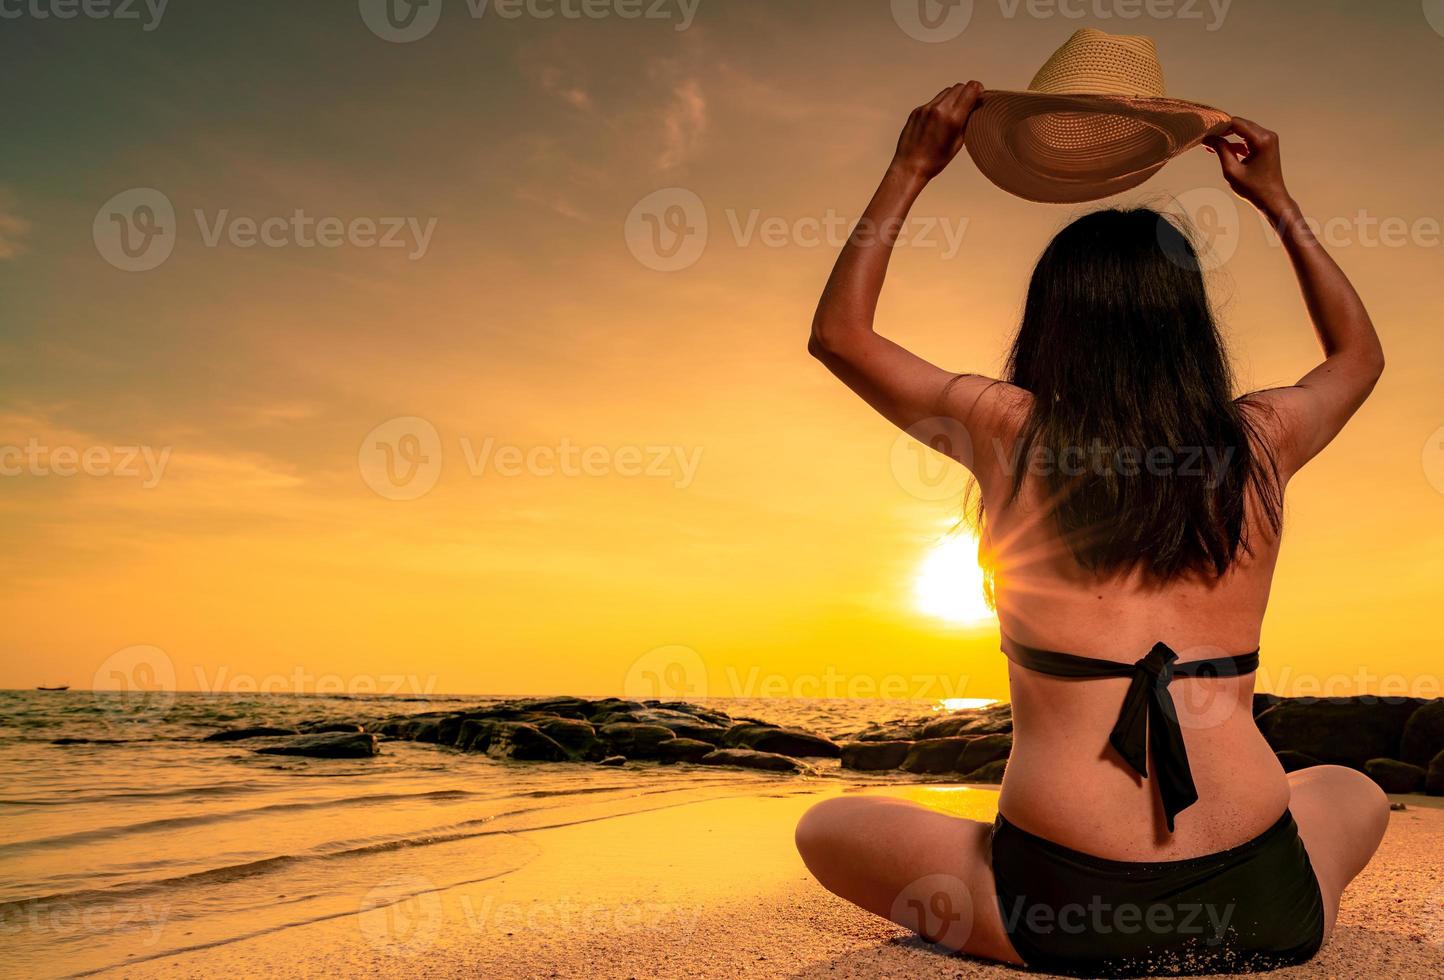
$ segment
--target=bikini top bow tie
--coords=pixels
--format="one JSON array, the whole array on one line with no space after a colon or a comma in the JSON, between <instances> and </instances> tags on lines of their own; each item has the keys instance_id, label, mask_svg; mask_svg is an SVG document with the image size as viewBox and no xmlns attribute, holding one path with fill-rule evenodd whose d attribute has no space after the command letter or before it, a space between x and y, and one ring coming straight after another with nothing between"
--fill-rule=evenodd
<instances>
[{"instance_id":1,"label":"bikini top bow tie","mask_svg":"<svg viewBox=\"0 0 1444 980\"><path fill-rule=\"evenodd\" d=\"M1130 683L1108 741L1124 762L1144 779L1150 778L1148 762L1151 751L1154 765L1153 777L1159 789L1169 832L1174 831L1176 815L1198 799L1175 706L1168 687L1176 677L1203 677L1238 676L1256 671L1259 660L1258 652L1178 663L1177 653L1160 641L1142 658L1132 664L1122 663L1033 648L1017 643L1004 635L1001 648L1010 659L1028 669L1055 676L1079 679L1130 677Z\"/></svg>"}]
</instances>

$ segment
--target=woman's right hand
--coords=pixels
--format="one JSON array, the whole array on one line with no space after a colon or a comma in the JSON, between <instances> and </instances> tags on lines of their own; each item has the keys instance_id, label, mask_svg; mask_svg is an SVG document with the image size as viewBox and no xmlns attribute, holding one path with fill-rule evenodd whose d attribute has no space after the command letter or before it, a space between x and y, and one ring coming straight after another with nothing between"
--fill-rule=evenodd
<instances>
[{"instance_id":1,"label":"woman's right hand","mask_svg":"<svg viewBox=\"0 0 1444 980\"><path fill-rule=\"evenodd\" d=\"M984 90L981 83L975 80L965 84L958 83L943 90L930 102L913 110L900 137L892 166L926 181L933 179L947 167L963 147L964 135L968 120Z\"/></svg>"},{"instance_id":2,"label":"woman's right hand","mask_svg":"<svg viewBox=\"0 0 1444 980\"><path fill-rule=\"evenodd\" d=\"M1206 138L1205 145L1219 157L1225 179L1233 191L1270 217L1279 218L1293 203L1284 183L1278 135L1272 131L1242 117L1233 117L1231 126L1223 135ZM1238 136L1243 142L1228 140L1226 136Z\"/></svg>"}]
</instances>

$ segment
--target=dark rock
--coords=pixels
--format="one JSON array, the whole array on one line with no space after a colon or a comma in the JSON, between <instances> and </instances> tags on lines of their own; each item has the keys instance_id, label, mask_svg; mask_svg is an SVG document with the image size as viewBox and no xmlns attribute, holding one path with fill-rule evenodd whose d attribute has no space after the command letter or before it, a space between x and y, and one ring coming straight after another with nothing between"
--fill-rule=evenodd
<instances>
[{"instance_id":1,"label":"dark rock","mask_svg":"<svg viewBox=\"0 0 1444 980\"><path fill-rule=\"evenodd\" d=\"M593 703L591 712L588 716L588 720L599 726L607 723L601 719L612 713L622 713L646 710L647 706L640 702L613 698L605 698Z\"/></svg>"},{"instance_id":2,"label":"dark rock","mask_svg":"<svg viewBox=\"0 0 1444 980\"><path fill-rule=\"evenodd\" d=\"M966 782L998 784L1002 782L1007 763L1006 757L988 763L969 773L962 778Z\"/></svg>"},{"instance_id":3,"label":"dark rock","mask_svg":"<svg viewBox=\"0 0 1444 980\"><path fill-rule=\"evenodd\" d=\"M300 733L294 729L265 726L254 726L245 728L218 731L204 737L203 741L212 742L223 742L248 739L259 737L282 736L293 736Z\"/></svg>"},{"instance_id":4,"label":"dark rock","mask_svg":"<svg viewBox=\"0 0 1444 980\"><path fill-rule=\"evenodd\" d=\"M971 734L987 734L1010 733L1012 729L1011 706L1005 703L984 708L956 712L928 723L921 728L920 738L937 738Z\"/></svg>"},{"instance_id":5,"label":"dark rock","mask_svg":"<svg viewBox=\"0 0 1444 980\"><path fill-rule=\"evenodd\" d=\"M377 737L369 733L353 734L328 734L298 735L285 742L256 749L259 754L288 755L326 758L367 758L377 754Z\"/></svg>"},{"instance_id":6,"label":"dark rock","mask_svg":"<svg viewBox=\"0 0 1444 980\"><path fill-rule=\"evenodd\" d=\"M462 726L469 718L465 713L446 716L438 722L438 731L437 744L448 746L456 746Z\"/></svg>"},{"instance_id":7,"label":"dark rock","mask_svg":"<svg viewBox=\"0 0 1444 980\"><path fill-rule=\"evenodd\" d=\"M1424 704L1408 718L1402 737L1399 759L1420 766L1427 766L1430 760L1444 749L1444 698L1432 700Z\"/></svg>"},{"instance_id":8,"label":"dark rock","mask_svg":"<svg viewBox=\"0 0 1444 980\"><path fill-rule=\"evenodd\" d=\"M1440 751L1430 762L1427 768L1424 786L1424 793L1435 796L1444 796L1444 751Z\"/></svg>"},{"instance_id":9,"label":"dark rock","mask_svg":"<svg viewBox=\"0 0 1444 980\"><path fill-rule=\"evenodd\" d=\"M1013 739L1011 734L988 734L971 738L958 757L956 764L957 771L972 774L986 766L999 761L1006 761L1011 751Z\"/></svg>"},{"instance_id":10,"label":"dark rock","mask_svg":"<svg viewBox=\"0 0 1444 980\"><path fill-rule=\"evenodd\" d=\"M563 746L531 724L516 722L500 722L493 725L485 751L488 757L504 760L558 762L567 760L569 755ZM474 744L471 751L476 751Z\"/></svg>"},{"instance_id":11,"label":"dark rock","mask_svg":"<svg viewBox=\"0 0 1444 980\"><path fill-rule=\"evenodd\" d=\"M711 743L694 739L678 737L660 743L658 747L659 759L664 763L687 762L698 762L717 748Z\"/></svg>"},{"instance_id":12,"label":"dark rock","mask_svg":"<svg viewBox=\"0 0 1444 980\"><path fill-rule=\"evenodd\" d=\"M418 742L433 744L439 742L439 730L441 719L433 718L418 718L407 722L402 726L401 737Z\"/></svg>"},{"instance_id":13,"label":"dark rock","mask_svg":"<svg viewBox=\"0 0 1444 980\"><path fill-rule=\"evenodd\" d=\"M705 741L715 745L720 744L730 725L730 719L726 725L718 725L691 715L668 709L653 709L635 714L637 722L649 724L657 724L671 729L677 737Z\"/></svg>"},{"instance_id":14,"label":"dark rock","mask_svg":"<svg viewBox=\"0 0 1444 980\"><path fill-rule=\"evenodd\" d=\"M555 715L566 718L585 719L596 710L594 702L577 697L563 696L539 699L530 699L522 702L520 706L530 712Z\"/></svg>"},{"instance_id":15,"label":"dark rock","mask_svg":"<svg viewBox=\"0 0 1444 980\"><path fill-rule=\"evenodd\" d=\"M493 732L497 726L504 723L484 718L466 718L461 724L454 744L456 748L465 751L485 752L489 744Z\"/></svg>"},{"instance_id":16,"label":"dark rock","mask_svg":"<svg viewBox=\"0 0 1444 980\"><path fill-rule=\"evenodd\" d=\"M661 723L671 729L678 738L682 738L707 742L715 746L720 745L728 728L700 721L690 722L678 720Z\"/></svg>"},{"instance_id":17,"label":"dark rock","mask_svg":"<svg viewBox=\"0 0 1444 980\"><path fill-rule=\"evenodd\" d=\"M902 764L912 743L904 740L892 740L888 741L858 741L846 743L842 746L841 764L844 768L861 771L877 771L897 769Z\"/></svg>"},{"instance_id":18,"label":"dark rock","mask_svg":"<svg viewBox=\"0 0 1444 980\"><path fill-rule=\"evenodd\" d=\"M334 733L359 734L365 731L364 726L358 723L340 722L318 722L300 725L301 734L330 734Z\"/></svg>"},{"instance_id":19,"label":"dark rock","mask_svg":"<svg viewBox=\"0 0 1444 980\"><path fill-rule=\"evenodd\" d=\"M1417 793L1423 786L1426 773L1424 768L1392 759L1372 759L1365 764L1364 772L1387 793Z\"/></svg>"},{"instance_id":20,"label":"dark rock","mask_svg":"<svg viewBox=\"0 0 1444 980\"><path fill-rule=\"evenodd\" d=\"M830 739L799 729L774 726L763 723L742 722L728 729L722 738L721 745L727 748L744 748L761 752L802 758L809 757L840 758L841 748Z\"/></svg>"},{"instance_id":21,"label":"dark rock","mask_svg":"<svg viewBox=\"0 0 1444 980\"><path fill-rule=\"evenodd\" d=\"M627 760L624 756L618 755L611 755L600 760L599 765L610 767L620 767L625 765Z\"/></svg>"},{"instance_id":22,"label":"dark rock","mask_svg":"<svg viewBox=\"0 0 1444 980\"><path fill-rule=\"evenodd\" d=\"M1252 697L1252 715L1255 719L1265 711L1281 703L1284 699L1278 695L1267 693L1255 692Z\"/></svg>"},{"instance_id":23,"label":"dark rock","mask_svg":"<svg viewBox=\"0 0 1444 980\"><path fill-rule=\"evenodd\" d=\"M909 772L923 774L938 774L958 772L957 763L964 749L971 739L965 736L917 740L910 748L900 768Z\"/></svg>"},{"instance_id":24,"label":"dark rock","mask_svg":"<svg viewBox=\"0 0 1444 980\"><path fill-rule=\"evenodd\" d=\"M598 730L598 734L614 754L621 754L630 759L654 759L658 757L660 744L675 737L673 731L665 726L642 724L631 722L620 722L604 725Z\"/></svg>"},{"instance_id":25,"label":"dark rock","mask_svg":"<svg viewBox=\"0 0 1444 980\"><path fill-rule=\"evenodd\" d=\"M725 748L712 751L699 760L703 765L720 766L732 766L778 772L804 772L804 766L792 758L774 753L735 748Z\"/></svg>"},{"instance_id":26,"label":"dark rock","mask_svg":"<svg viewBox=\"0 0 1444 980\"><path fill-rule=\"evenodd\" d=\"M910 721L902 720L881 724L875 723L851 736L853 741L912 741L920 737L921 728L930 720Z\"/></svg>"},{"instance_id":27,"label":"dark rock","mask_svg":"<svg viewBox=\"0 0 1444 980\"><path fill-rule=\"evenodd\" d=\"M649 708L669 710L690 715L705 722L726 728L731 726L733 720L730 716L723 712L703 708L697 705L686 702L674 701L649 701L645 702Z\"/></svg>"},{"instance_id":28,"label":"dark rock","mask_svg":"<svg viewBox=\"0 0 1444 980\"><path fill-rule=\"evenodd\" d=\"M594 727L588 722L577 718L567 718L554 716L535 723L535 727L565 748L573 759L598 758L602 753L602 743L597 737Z\"/></svg>"},{"instance_id":29,"label":"dark rock","mask_svg":"<svg viewBox=\"0 0 1444 980\"><path fill-rule=\"evenodd\" d=\"M1290 750L1284 750L1276 753L1277 758L1286 773L1324 764L1319 760L1306 754Z\"/></svg>"},{"instance_id":30,"label":"dark rock","mask_svg":"<svg viewBox=\"0 0 1444 980\"><path fill-rule=\"evenodd\" d=\"M1275 752L1290 750L1304 753L1326 762L1361 769L1369 759L1392 758L1397 754L1406 722L1422 703L1421 699L1366 698L1286 699L1259 715L1257 725Z\"/></svg>"},{"instance_id":31,"label":"dark rock","mask_svg":"<svg viewBox=\"0 0 1444 980\"><path fill-rule=\"evenodd\" d=\"M123 739L101 738L67 737L63 737L51 740L50 744L60 746L91 744L101 745L128 744L133 741L150 741L146 739Z\"/></svg>"}]
</instances>

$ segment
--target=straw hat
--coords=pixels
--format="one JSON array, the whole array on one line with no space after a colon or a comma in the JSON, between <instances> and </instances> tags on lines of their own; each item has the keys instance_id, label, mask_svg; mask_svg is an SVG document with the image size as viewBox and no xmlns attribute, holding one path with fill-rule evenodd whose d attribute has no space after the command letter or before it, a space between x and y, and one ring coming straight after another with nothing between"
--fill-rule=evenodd
<instances>
[{"instance_id":1,"label":"straw hat","mask_svg":"<svg viewBox=\"0 0 1444 980\"><path fill-rule=\"evenodd\" d=\"M1078 30L1044 64L1025 91L985 91L967 123L965 145L980 171L1000 188L1028 200L1053 203L1083 202L1113 195L1143 183L1173 157L1228 129L1231 115L1208 106L1166 97L1162 70L1152 41L1148 37L1113 35L1087 28Z\"/></svg>"}]
</instances>

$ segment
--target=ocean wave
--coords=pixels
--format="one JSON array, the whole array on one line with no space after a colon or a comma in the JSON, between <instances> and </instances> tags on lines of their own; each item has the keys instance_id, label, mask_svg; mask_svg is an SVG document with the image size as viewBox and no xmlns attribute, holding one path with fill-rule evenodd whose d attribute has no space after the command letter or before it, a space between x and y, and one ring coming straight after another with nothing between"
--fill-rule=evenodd
<instances>
[{"instance_id":1,"label":"ocean wave","mask_svg":"<svg viewBox=\"0 0 1444 980\"><path fill-rule=\"evenodd\" d=\"M360 806L413 801L460 799L484 795L464 790L440 790L418 793L387 793L329 799L269 804L244 809L157 819L130 824L104 827L48 837L0 844L0 855L100 841L114 841L126 835L149 833L216 824L289 812L301 812L350 806Z\"/></svg>"},{"instance_id":2,"label":"ocean wave","mask_svg":"<svg viewBox=\"0 0 1444 980\"><path fill-rule=\"evenodd\" d=\"M521 808L463 821L417 834L365 842L344 841L321 845L306 854L280 855L108 888L86 889L0 901L0 923L11 915L59 905L76 910L116 903L131 903L157 895L172 895L179 889L209 885L223 885L278 872L301 865L350 860L391 852L500 835L518 835L585 824L690 804L696 797L652 806L626 807L613 813L556 820L517 827L493 827L498 822L535 813L562 812L552 807ZM653 788L632 794L629 799L696 790L694 785ZM743 779L738 785L738 792L751 792L759 778Z\"/></svg>"}]
</instances>

